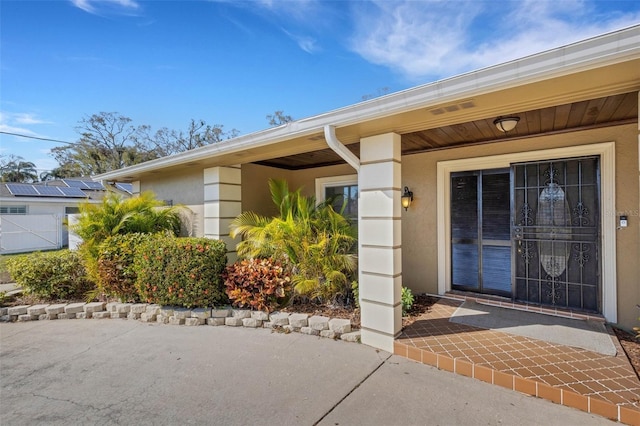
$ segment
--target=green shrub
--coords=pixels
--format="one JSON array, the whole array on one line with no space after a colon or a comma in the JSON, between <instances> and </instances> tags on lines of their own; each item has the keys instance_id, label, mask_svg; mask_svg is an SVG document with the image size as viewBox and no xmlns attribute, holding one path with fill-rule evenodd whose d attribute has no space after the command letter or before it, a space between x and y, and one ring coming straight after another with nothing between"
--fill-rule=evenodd
<instances>
[{"instance_id":1,"label":"green shrub","mask_svg":"<svg viewBox=\"0 0 640 426\"><path fill-rule=\"evenodd\" d=\"M414 301L414 297L411 290L408 288L403 286L401 289L401 293L402 315L405 316L409 312L413 305ZM355 306L359 308L359 285L358 281L353 281L351 285L352 293L355 302Z\"/></svg>"},{"instance_id":2,"label":"green shrub","mask_svg":"<svg viewBox=\"0 0 640 426\"><path fill-rule=\"evenodd\" d=\"M12 258L7 261L7 267L14 280L29 293L51 300L62 299L74 299L84 297L85 293L95 288L95 284L88 279L81 258L77 252L66 250L52 252L37 252Z\"/></svg>"},{"instance_id":3,"label":"green shrub","mask_svg":"<svg viewBox=\"0 0 640 426\"><path fill-rule=\"evenodd\" d=\"M98 269L98 251L101 243L111 236L138 233L150 234L164 232L178 235L181 222L179 213L181 206L163 207L163 202L156 199L153 193L147 191L135 197L124 198L114 193L107 194L102 200L102 204L93 204L86 202L79 205L80 214L77 223L69 227L82 238L83 242L79 250L85 262L85 266L90 277L96 282L100 281Z\"/></svg>"},{"instance_id":4,"label":"green shrub","mask_svg":"<svg viewBox=\"0 0 640 426\"><path fill-rule=\"evenodd\" d=\"M223 274L227 295L234 305L240 307L248 307L258 310L265 310L269 312L285 305L289 301L292 289L290 276L279 262L275 262L270 259L250 259L241 261L228 266Z\"/></svg>"},{"instance_id":5,"label":"green shrub","mask_svg":"<svg viewBox=\"0 0 640 426\"><path fill-rule=\"evenodd\" d=\"M262 216L252 212L245 212L233 220L230 228L232 237L241 236L242 240L237 246L238 254L244 258L275 258L292 271L291 279L296 293L322 303L333 304L346 301L351 292L351 281L357 276L356 231L351 222L343 213L344 208L336 213L330 200L317 204L315 198L302 195L301 188L291 192L285 180L270 180L269 185L273 202L280 212L280 216L271 218Z\"/></svg>"},{"instance_id":6,"label":"green shrub","mask_svg":"<svg viewBox=\"0 0 640 426\"><path fill-rule=\"evenodd\" d=\"M142 243L136 251L135 260L135 269L137 273L136 287L141 298L144 302L187 307L188 308L213 306L228 303L221 275L226 265L226 247L223 241L204 238L190 238L156 237Z\"/></svg>"},{"instance_id":7,"label":"green shrub","mask_svg":"<svg viewBox=\"0 0 640 426\"><path fill-rule=\"evenodd\" d=\"M411 289L408 288L403 286L401 295L402 311L403 316L406 315L411 308L414 302L414 297L412 293Z\"/></svg>"},{"instance_id":8,"label":"green shrub","mask_svg":"<svg viewBox=\"0 0 640 426\"><path fill-rule=\"evenodd\" d=\"M133 234L117 235L109 237L100 244L98 248L97 271L98 288L106 295L118 297L122 302L131 301L139 301L140 297L137 289L135 285L137 278L137 274L134 262L134 257L137 247L147 240L158 238L157 234L149 234L131 233Z\"/></svg>"},{"instance_id":9,"label":"green shrub","mask_svg":"<svg viewBox=\"0 0 640 426\"><path fill-rule=\"evenodd\" d=\"M351 292L353 299L354 305L356 308L360 308L359 301L359 283L357 280L353 280L351 284Z\"/></svg>"}]
</instances>

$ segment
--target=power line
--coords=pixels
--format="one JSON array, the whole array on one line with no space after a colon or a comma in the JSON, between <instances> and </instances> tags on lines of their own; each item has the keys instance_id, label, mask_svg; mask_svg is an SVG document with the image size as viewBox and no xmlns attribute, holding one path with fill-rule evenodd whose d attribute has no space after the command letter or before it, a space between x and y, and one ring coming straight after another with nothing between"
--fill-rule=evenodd
<instances>
[{"instance_id":1,"label":"power line","mask_svg":"<svg viewBox=\"0 0 640 426\"><path fill-rule=\"evenodd\" d=\"M31 139L61 143L72 145L76 145L79 143L74 142L70 142L59 140L48 138L39 137L27 135L16 133L8 132L4 131L0 131L0 134L4 134L9 135L26 138Z\"/></svg>"}]
</instances>

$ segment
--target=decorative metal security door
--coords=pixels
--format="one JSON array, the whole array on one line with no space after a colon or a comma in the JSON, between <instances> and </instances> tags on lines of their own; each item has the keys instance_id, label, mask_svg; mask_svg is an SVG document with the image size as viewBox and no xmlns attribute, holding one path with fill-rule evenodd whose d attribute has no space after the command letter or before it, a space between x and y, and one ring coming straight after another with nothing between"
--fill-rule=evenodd
<instances>
[{"instance_id":1,"label":"decorative metal security door","mask_svg":"<svg viewBox=\"0 0 640 426\"><path fill-rule=\"evenodd\" d=\"M586 157L574 159L517 164L511 165L513 214L512 224L514 297L518 300L567 308L601 312L601 282L599 251L600 247L600 196L599 157Z\"/></svg>"}]
</instances>

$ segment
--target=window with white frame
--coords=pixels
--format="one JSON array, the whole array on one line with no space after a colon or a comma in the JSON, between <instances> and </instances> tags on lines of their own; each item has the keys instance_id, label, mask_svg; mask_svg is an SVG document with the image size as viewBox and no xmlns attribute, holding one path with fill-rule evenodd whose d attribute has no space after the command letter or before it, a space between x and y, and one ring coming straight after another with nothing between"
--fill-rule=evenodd
<instances>
[{"instance_id":1,"label":"window with white frame","mask_svg":"<svg viewBox=\"0 0 640 426\"><path fill-rule=\"evenodd\" d=\"M348 217L357 220L358 214L358 179L357 175L346 175L342 176L336 176L316 179L316 199L319 201L324 201L328 199L333 199L334 210L339 211L344 206L344 214Z\"/></svg>"},{"instance_id":2,"label":"window with white frame","mask_svg":"<svg viewBox=\"0 0 640 426\"><path fill-rule=\"evenodd\" d=\"M67 206L66 208L65 206L65 215L75 214L79 214L80 212L80 211L79 207L72 206L72 207Z\"/></svg>"},{"instance_id":3,"label":"window with white frame","mask_svg":"<svg viewBox=\"0 0 640 426\"><path fill-rule=\"evenodd\" d=\"M20 205L18 206L0 206L0 214L7 214L22 215L26 215L27 213L27 206L25 205Z\"/></svg>"}]
</instances>

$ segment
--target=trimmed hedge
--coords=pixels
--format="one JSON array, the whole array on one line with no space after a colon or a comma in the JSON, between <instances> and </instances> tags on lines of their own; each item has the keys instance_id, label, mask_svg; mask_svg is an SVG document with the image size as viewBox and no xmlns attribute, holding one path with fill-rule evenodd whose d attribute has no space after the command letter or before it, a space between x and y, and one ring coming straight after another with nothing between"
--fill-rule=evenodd
<instances>
[{"instance_id":1,"label":"trimmed hedge","mask_svg":"<svg viewBox=\"0 0 640 426\"><path fill-rule=\"evenodd\" d=\"M95 284L88 279L82 260L77 252L66 250L51 252L37 252L16 257L7 260L7 268L12 278L29 293L51 300L62 299L80 299L85 297L85 293L96 288Z\"/></svg>"},{"instance_id":2,"label":"trimmed hedge","mask_svg":"<svg viewBox=\"0 0 640 426\"><path fill-rule=\"evenodd\" d=\"M132 234L116 235L109 237L98 246L98 256L96 270L98 285L101 291L108 295L117 297L124 302L135 302L141 300L135 284L137 279L137 273L134 262L134 258L138 247L147 241L162 237L157 234L153 234L131 233Z\"/></svg>"},{"instance_id":3,"label":"trimmed hedge","mask_svg":"<svg viewBox=\"0 0 640 426\"><path fill-rule=\"evenodd\" d=\"M137 272L136 288L143 302L188 307L186 308L215 306L228 303L221 275L226 265L226 247L223 241L204 238L178 238L157 236L144 242L136 250L134 267Z\"/></svg>"}]
</instances>

